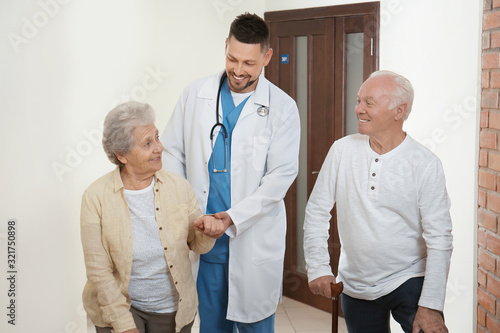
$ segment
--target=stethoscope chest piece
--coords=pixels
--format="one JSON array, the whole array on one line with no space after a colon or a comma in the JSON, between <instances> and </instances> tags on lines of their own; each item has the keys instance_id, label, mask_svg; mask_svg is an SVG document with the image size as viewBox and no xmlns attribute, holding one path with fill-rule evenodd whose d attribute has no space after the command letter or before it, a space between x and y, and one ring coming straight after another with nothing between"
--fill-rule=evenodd
<instances>
[{"instance_id":1,"label":"stethoscope chest piece","mask_svg":"<svg viewBox=\"0 0 500 333\"><path fill-rule=\"evenodd\" d=\"M257 112L259 116L264 117L268 115L269 111L269 107L265 106L262 106L257 109Z\"/></svg>"}]
</instances>

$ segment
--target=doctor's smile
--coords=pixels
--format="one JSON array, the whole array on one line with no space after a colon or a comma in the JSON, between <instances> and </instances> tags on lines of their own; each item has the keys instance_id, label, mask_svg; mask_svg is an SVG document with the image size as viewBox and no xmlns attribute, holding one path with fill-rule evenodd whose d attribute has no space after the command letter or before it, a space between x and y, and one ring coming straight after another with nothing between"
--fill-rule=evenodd
<instances>
[{"instance_id":1,"label":"doctor's smile","mask_svg":"<svg viewBox=\"0 0 500 333\"><path fill-rule=\"evenodd\" d=\"M257 81L255 80L251 80L251 78L249 75L245 75L237 76L233 73L232 73L227 77L229 78L228 83L231 91L237 92L241 92L251 86ZM245 85L245 80L248 80L246 84Z\"/></svg>"},{"instance_id":2,"label":"doctor's smile","mask_svg":"<svg viewBox=\"0 0 500 333\"><path fill-rule=\"evenodd\" d=\"M248 75L242 75L238 76L233 72L231 75L234 79L235 80L240 83L241 82L246 79L248 79L251 77Z\"/></svg>"}]
</instances>

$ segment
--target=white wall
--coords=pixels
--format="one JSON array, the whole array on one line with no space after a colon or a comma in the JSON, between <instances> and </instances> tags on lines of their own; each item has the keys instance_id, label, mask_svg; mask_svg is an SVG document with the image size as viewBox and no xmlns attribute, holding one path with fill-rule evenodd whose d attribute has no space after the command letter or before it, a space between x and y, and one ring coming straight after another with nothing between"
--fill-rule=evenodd
<instances>
[{"instance_id":1,"label":"white wall","mask_svg":"<svg viewBox=\"0 0 500 333\"><path fill-rule=\"evenodd\" d=\"M113 168L106 158L100 145L101 122L112 106L131 97L151 104L157 110L157 127L162 131L181 90L189 81L222 69L224 41L230 23L236 15L246 11L262 14L267 11L350 3L355 1L258 0L117 1L33 0L20 2L0 2L0 183L0 274L7 274L7 220L14 218L18 221L17 247L16 326L7 324L8 284L5 277L0 280L0 332L86 332L85 314L81 307L81 290L86 279L79 233L79 214L81 194L92 181ZM472 326L475 234L475 181L477 121L476 101L478 84L480 5L469 1L457 6L454 0L439 1L383 0L380 5L382 13L380 67L402 72L414 83L417 93L414 111L407 125L408 132L415 138L429 145L443 161L453 206L455 246L445 314L452 332ZM429 23L425 28L418 24L423 20Z\"/></svg>"},{"instance_id":2,"label":"white wall","mask_svg":"<svg viewBox=\"0 0 500 333\"><path fill-rule=\"evenodd\" d=\"M450 332L471 332L475 330L476 250L476 227L477 159L480 87L480 44L482 13L482 1L381 0L380 51L380 69L389 69L400 73L410 79L416 91L414 107L405 128L410 135L428 147L441 158L446 174L448 190L452 204L451 212L453 221L454 246L445 307L445 316ZM285 2L280 0L267 0L266 11L355 3L359 1L293 0ZM402 331L393 322L393 333Z\"/></svg>"},{"instance_id":3,"label":"white wall","mask_svg":"<svg viewBox=\"0 0 500 333\"><path fill-rule=\"evenodd\" d=\"M81 292L86 279L79 230L80 199L84 189L94 180L114 168L101 149L101 122L109 110L119 102L132 98L150 103L157 110L157 127L162 131L183 87L193 79L221 70L224 64L224 42L231 22L237 14L248 10L263 15L264 1L209 0L163 1L32 0L19 2L0 1L0 242L0 310L0 332L86 332L86 316L81 307ZM7 324L8 288L7 273L7 221L12 218L18 219L17 247L16 326Z\"/></svg>"}]
</instances>

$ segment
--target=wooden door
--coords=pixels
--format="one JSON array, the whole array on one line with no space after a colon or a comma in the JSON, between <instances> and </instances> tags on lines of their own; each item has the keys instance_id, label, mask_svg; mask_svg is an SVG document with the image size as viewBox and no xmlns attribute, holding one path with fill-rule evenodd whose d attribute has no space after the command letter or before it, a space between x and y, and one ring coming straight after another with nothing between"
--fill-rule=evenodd
<instances>
[{"instance_id":1,"label":"wooden door","mask_svg":"<svg viewBox=\"0 0 500 333\"><path fill-rule=\"evenodd\" d=\"M365 78L377 68L378 32L378 11L379 7L378 3L326 7L266 13L265 18L271 26L271 46L274 51L273 59L266 68L266 77L294 98L298 104L301 120L301 145L299 175L287 194L285 199L287 210L287 231L283 295L327 311L331 311L331 300L311 294L308 286L303 251L302 230L305 204L311 192L324 159L333 141L347 134L346 120L349 112L354 113L350 103L346 103L347 98L352 99L353 85L358 87ZM337 274L337 265L340 252L340 246L334 209L332 211L329 244L332 270ZM346 71L359 73L352 80ZM350 57L359 61L353 64L348 61Z\"/></svg>"}]
</instances>

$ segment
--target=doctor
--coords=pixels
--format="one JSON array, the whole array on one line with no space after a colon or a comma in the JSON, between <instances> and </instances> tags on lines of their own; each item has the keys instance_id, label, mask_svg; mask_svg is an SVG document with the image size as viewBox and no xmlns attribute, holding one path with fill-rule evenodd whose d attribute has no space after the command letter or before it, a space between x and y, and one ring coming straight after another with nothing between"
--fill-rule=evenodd
<instances>
[{"instance_id":1,"label":"doctor","mask_svg":"<svg viewBox=\"0 0 500 333\"><path fill-rule=\"evenodd\" d=\"M262 69L269 63L273 52L269 45L269 28L265 21L256 15L246 13L237 17L232 23L225 47L226 67L222 72L196 81L186 87L162 136L166 168L188 179L195 191L203 211L214 214L224 222L223 228L198 222L198 228L213 237L219 237L212 251L201 256L197 284L199 296L200 332L232 332L237 328L241 332L274 332L274 314L281 296L286 227L284 196L297 175L300 129L297 106L293 99L261 75Z\"/></svg>"}]
</instances>

